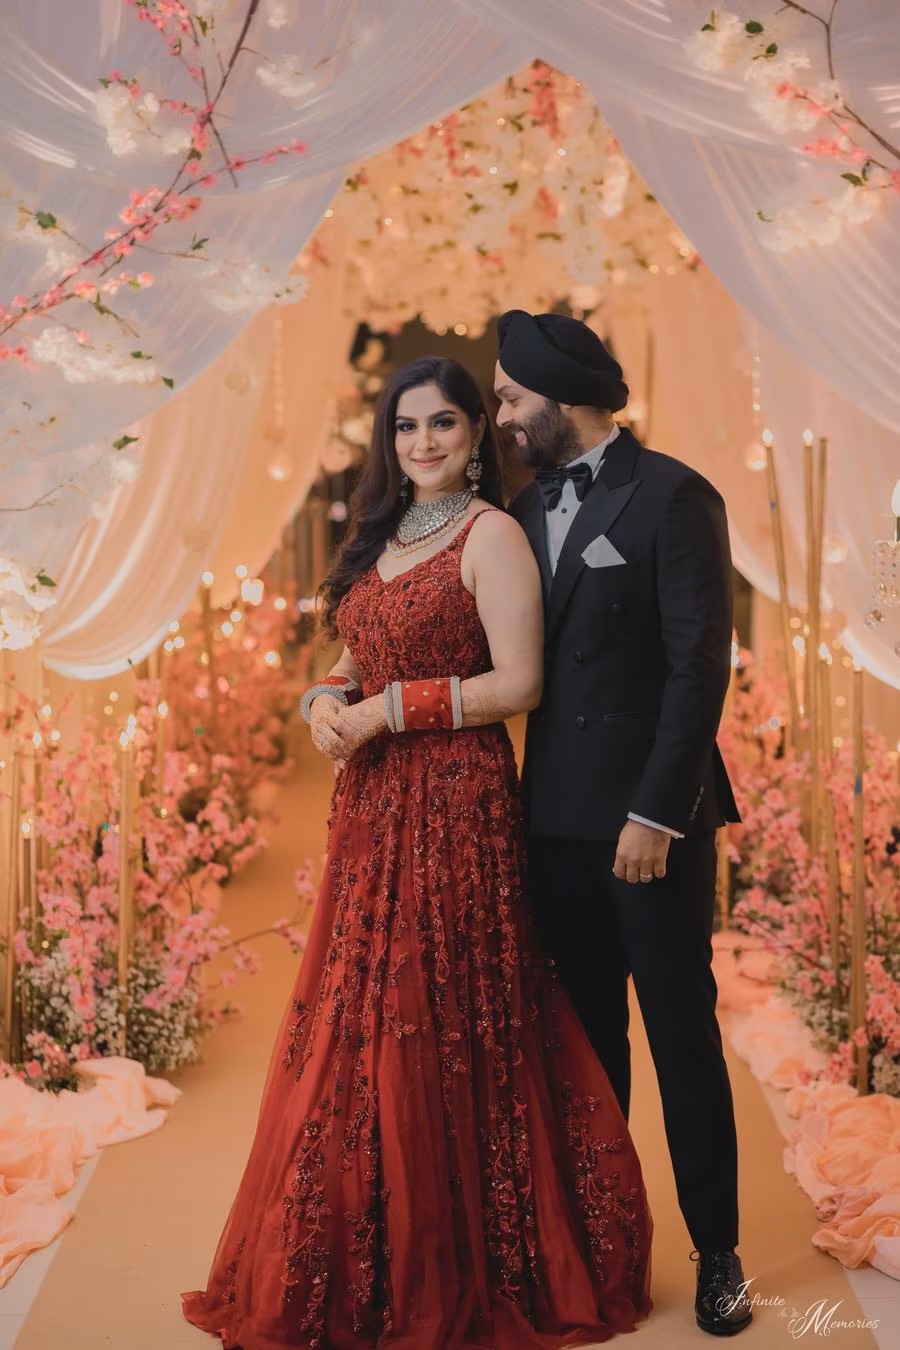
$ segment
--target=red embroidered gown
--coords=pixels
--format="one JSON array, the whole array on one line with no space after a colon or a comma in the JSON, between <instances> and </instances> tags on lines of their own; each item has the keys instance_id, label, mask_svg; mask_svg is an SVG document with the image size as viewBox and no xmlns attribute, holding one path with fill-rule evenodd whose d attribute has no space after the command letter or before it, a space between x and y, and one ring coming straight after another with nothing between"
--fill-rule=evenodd
<instances>
[{"instance_id":1,"label":"red embroidered gown","mask_svg":"<svg viewBox=\"0 0 900 1350\"><path fill-rule=\"evenodd\" d=\"M249 1160L216 1252L206 1289L182 1295L185 1318L240 1350L488 1350L540 1350L599 1342L631 1329L649 1310L651 1224L639 1162L611 1088L551 965L536 949L523 896L524 856L516 764L506 728L501 724L460 730L379 735L359 750L334 788L329 815L327 864L307 947L275 1044ZM336 621L358 664L366 697L389 681L456 673L465 679L490 669L490 654L473 597L461 582L460 557L471 520L440 551L385 583L373 566L343 598Z\"/></svg>"}]
</instances>

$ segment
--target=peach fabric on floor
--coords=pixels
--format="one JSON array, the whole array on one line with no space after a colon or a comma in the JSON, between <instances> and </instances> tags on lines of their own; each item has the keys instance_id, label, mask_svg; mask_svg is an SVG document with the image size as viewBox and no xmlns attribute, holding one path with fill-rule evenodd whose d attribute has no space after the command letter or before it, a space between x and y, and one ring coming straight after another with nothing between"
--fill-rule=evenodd
<instances>
[{"instance_id":1,"label":"peach fabric on floor","mask_svg":"<svg viewBox=\"0 0 900 1350\"><path fill-rule=\"evenodd\" d=\"M720 1011L738 1012L745 1011L767 1000L772 989L774 959L772 954L765 950L761 941L731 929L724 929L712 936L714 974L718 988L717 1006Z\"/></svg>"},{"instance_id":2,"label":"peach fabric on floor","mask_svg":"<svg viewBox=\"0 0 900 1350\"><path fill-rule=\"evenodd\" d=\"M787 1098L786 1109L799 1123L790 1135L784 1163L815 1204L820 1218L826 1221L812 1239L816 1246L838 1258L845 1267L856 1268L865 1262L900 1281L900 1100L882 1093L860 1097L848 1084L815 1084L794 1089Z\"/></svg>"},{"instance_id":3,"label":"peach fabric on floor","mask_svg":"<svg viewBox=\"0 0 900 1350\"><path fill-rule=\"evenodd\" d=\"M728 1032L733 1047L748 1063L755 1077L761 1082L783 1089L793 1088L815 1076L824 1069L828 1057L815 1047L811 1033L785 998L771 991L766 1000L753 1008L751 1013L735 1019Z\"/></svg>"},{"instance_id":4,"label":"peach fabric on floor","mask_svg":"<svg viewBox=\"0 0 900 1350\"><path fill-rule=\"evenodd\" d=\"M76 1092L66 1090L57 1095L38 1091L17 1078L0 1079L0 1287L4 1286L29 1252L49 1244L69 1222L74 1212L57 1199L73 1186L80 1163L96 1154L101 1147L144 1135L162 1125L167 1116L162 1107L174 1105L182 1091L163 1079L148 1077L140 1063L120 1056L82 1061L77 1070L94 1084Z\"/></svg>"}]
</instances>

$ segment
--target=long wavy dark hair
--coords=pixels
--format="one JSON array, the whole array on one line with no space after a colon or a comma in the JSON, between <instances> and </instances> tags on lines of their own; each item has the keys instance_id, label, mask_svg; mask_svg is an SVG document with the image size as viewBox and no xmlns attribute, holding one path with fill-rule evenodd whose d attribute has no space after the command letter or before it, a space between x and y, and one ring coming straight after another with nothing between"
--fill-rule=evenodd
<instances>
[{"instance_id":1,"label":"long wavy dark hair","mask_svg":"<svg viewBox=\"0 0 900 1350\"><path fill-rule=\"evenodd\" d=\"M335 621L337 606L356 580L375 563L406 508L400 496L401 472L395 448L396 407L403 393L427 384L435 384L448 403L462 410L474 424L483 415L486 427L480 446L482 473L478 489L480 497L495 506L503 508L501 475L492 425L479 386L463 365L449 358L425 356L410 362L395 372L383 389L376 406L372 441L365 467L349 503L349 530L338 552L332 569L319 588L322 626L332 639L338 636Z\"/></svg>"}]
</instances>

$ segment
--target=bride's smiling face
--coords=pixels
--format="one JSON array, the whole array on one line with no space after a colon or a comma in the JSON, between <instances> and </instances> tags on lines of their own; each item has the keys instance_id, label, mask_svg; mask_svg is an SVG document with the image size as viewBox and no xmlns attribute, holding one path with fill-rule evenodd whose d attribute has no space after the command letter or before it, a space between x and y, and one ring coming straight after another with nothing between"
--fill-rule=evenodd
<instances>
[{"instance_id":1,"label":"bride's smiling face","mask_svg":"<svg viewBox=\"0 0 900 1350\"><path fill-rule=\"evenodd\" d=\"M460 491L467 485L465 470L471 454L484 432L484 417L473 423L464 411L447 400L436 384L429 383L404 392L398 401L395 419L395 447L401 471L407 475L414 486L414 500L431 500Z\"/></svg>"}]
</instances>

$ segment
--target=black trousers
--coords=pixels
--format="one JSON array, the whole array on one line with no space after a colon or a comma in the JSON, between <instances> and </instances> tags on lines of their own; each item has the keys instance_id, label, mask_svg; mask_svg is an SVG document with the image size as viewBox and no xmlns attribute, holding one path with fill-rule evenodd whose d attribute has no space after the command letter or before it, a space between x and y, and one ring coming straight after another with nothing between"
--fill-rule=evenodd
<instances>
[{"instance_id":1,"label":"black trousers","mask_svg":"<svg viewBox=\"0 0 900 1350\"><path fill-rule=\"evenodd\" d=\"M728 1250L738 1242L737 1151L732 1095L715 1012L717 989L711 967L711 938L715 900L716 851L714 832L671 842L665 878L630 885L613 875L616 842L574 841L531 834L528 841L529 890L539 936L545 951L554 958L562 983L573 1002L628 1120L631 1085L627 980L632 976L655 1067L680 1207L695 1249Z\"/></svg>"}]
</instances>

